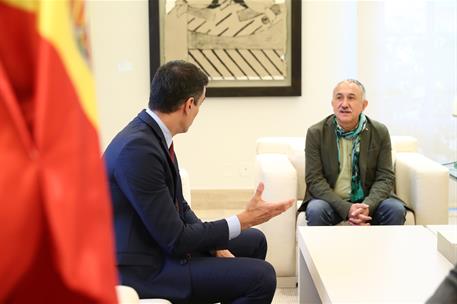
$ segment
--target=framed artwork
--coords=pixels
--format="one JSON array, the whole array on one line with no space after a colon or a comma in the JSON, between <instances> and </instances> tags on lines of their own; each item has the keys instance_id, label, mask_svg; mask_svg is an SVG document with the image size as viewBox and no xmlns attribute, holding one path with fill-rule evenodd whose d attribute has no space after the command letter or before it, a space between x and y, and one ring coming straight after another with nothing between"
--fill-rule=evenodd
<instances>
[{"instance_id":1,"label":"framed artwork","mask_svg":"<svg viewBox=\"0 0 457 304\"><path fill-rule=\"evenodd\" d=\"M210 81L207 90L207 96L301 96L301 0L149 0L149 25L150 63L151 79L160 65L171 60L181 59L197 64L208 76Z\"/></svg>"}]
</instances>

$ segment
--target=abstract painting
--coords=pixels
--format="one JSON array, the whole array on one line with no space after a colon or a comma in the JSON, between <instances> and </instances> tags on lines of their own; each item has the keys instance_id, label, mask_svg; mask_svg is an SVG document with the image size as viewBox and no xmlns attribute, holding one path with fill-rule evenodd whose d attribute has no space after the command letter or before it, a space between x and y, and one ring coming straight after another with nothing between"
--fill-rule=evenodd
<instances>
[{"instance_id":1,"label":"abstract painting","mask_svg":"<svg viewBox=\"0 0 457 304\"><path fill-rule=\"evenodd\" d=\"M149 16L151 71L152 76L159 64L176 59L183 59L199 66L207 75L210 81L207 92L207 96L301 96L301 4L299 0L152 0L149 3Z\"/></svg>"}]
</instances>

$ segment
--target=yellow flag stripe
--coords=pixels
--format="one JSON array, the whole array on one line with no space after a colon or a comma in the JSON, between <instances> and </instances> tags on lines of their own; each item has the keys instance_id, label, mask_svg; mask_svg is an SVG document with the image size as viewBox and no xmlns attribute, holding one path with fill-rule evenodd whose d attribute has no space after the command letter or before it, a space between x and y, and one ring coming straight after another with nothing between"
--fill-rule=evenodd
<instances>
[{"instance_id":1,"label":"yellow flag stripe","mask_svg":"<svg viewBox=\"0 0 457 304\"><path fill-rule=\"evenodd\" d=\"M40 3L39 14L39 30L42 36L49 40L53 46L57 49L73 83L82 103L83 108L95 127L97 126L95 95L95 90L93 76L88 64L84 59L76 44L73 27L72 28L70 9L68 1L44 1Z\"/></svg>"},{"instance_id":2,"label":"yellow flag stripe","mask_svg":"<svg viewBox=\"0 0 457 304\"><path fill-rule=\"evenodd\" d=\"M34 0L0 0L1 1L14 7L28 11L36 15L38 22L38 31L40 35L56 48L59 54L82 105L82 107L92 124L97 128L97 122L95 96L95 87L92 73L87 62L83 57L76 43L75 34L73 26L77 20L72 20L72 16L70 10L70 2L67 0L44 0L40 1ZM73 0L78 10L82 10L84 5L83 0Z\"/></svg>"}]
</instances>

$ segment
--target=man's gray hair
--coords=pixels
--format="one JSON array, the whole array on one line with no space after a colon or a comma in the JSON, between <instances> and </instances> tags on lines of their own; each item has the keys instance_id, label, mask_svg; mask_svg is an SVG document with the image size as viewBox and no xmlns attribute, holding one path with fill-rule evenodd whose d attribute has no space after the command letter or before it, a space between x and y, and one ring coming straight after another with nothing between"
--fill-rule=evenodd
<instances>
[{"instance_id":1,"label":"man's gray hair","mask_svg":"<svg viewBox=\"0 0 457 304\"><path fill-rule=\"evenodd\" d=\"M362 92L362 99L365 99L366 93L366 91L364 85L359 81L355 79L345 79L337 84L337 86L338 86L344 82L352 83L358 86Z\"/></svg>"}]
</instances>

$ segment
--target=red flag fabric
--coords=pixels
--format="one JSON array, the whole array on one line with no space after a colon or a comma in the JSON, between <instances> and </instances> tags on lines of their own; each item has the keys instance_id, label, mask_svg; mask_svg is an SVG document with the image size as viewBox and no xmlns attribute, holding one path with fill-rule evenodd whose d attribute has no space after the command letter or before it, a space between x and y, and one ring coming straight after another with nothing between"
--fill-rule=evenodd
<instances>
[{"instance_id":1,"label":"red flag fabric","mask_svg":"<svg viewBox=\"0 0 457 304\"><path fill-rule=\"evenodd\" d=\"M116 303L115 289L116 279L111 212L104 166L101 159L95 116L95 95L92 75L90 71L87 32L84 21L84 1L42 1L0 0L0 245L0 276L1 280L0 303Z\"/></svg>"}]
</instances>

